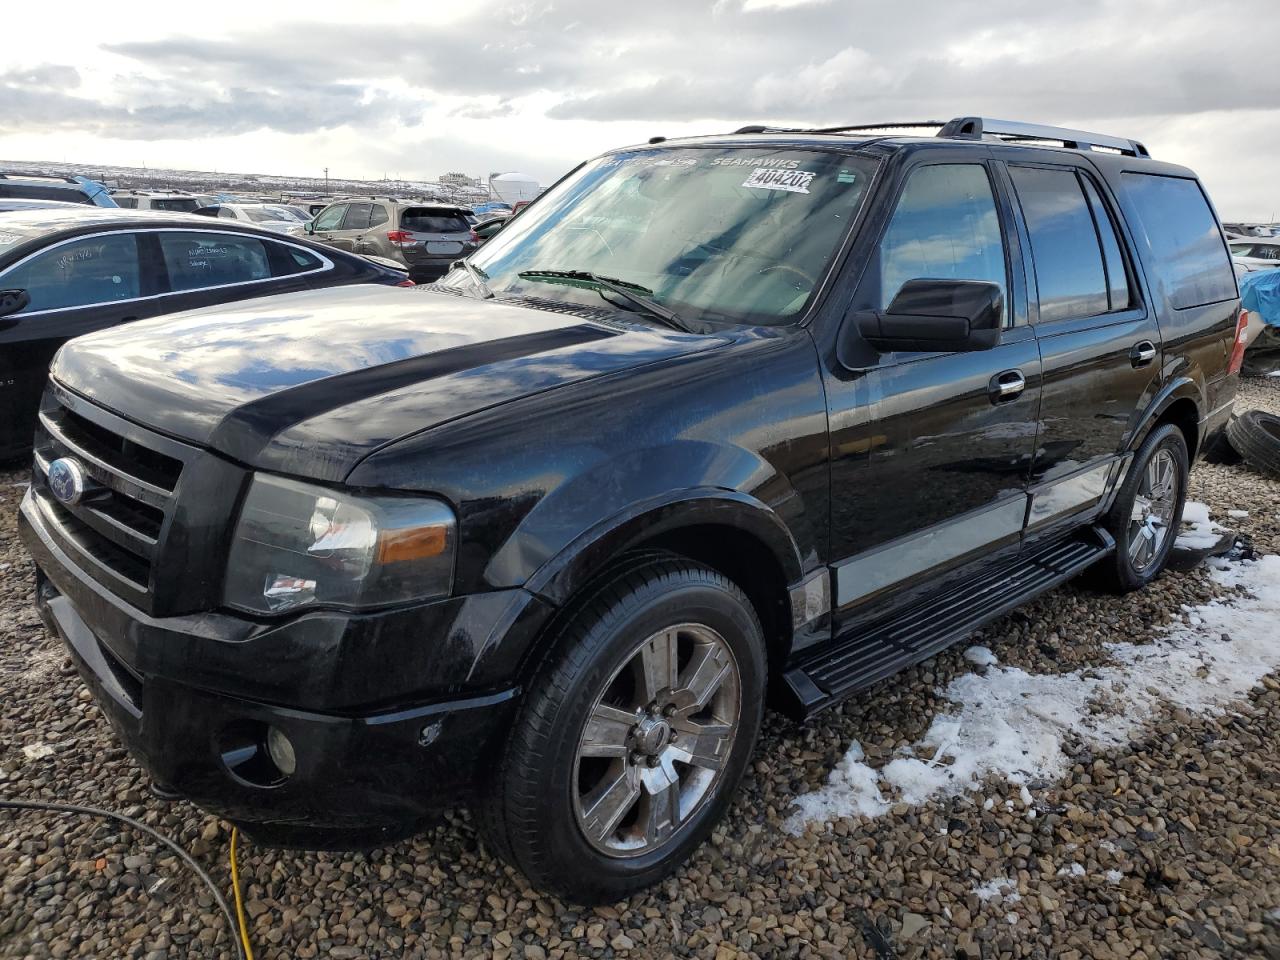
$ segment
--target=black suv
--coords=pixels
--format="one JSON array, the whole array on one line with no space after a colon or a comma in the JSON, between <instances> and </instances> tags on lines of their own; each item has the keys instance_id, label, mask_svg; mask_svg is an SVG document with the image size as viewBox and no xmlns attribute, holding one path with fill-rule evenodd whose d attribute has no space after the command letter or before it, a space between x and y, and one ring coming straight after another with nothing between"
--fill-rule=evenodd
<instances>
[{"instance_id":1,"label":"black suv","mask_svg":"<svg viewBox=\"0 0 1280 960\"><path fill-rule=\"evenodd\" d=\"M1179 524L1189 467L1229 416L1242 350L1236 282L1219 224L1193 172L1151 159L1139 142L1052 128L961 118L934 136L763 129L627 148L582 164L433 289L343 289L140 323L74 340L57 355L43 405L33 484L22 505L22 534L38 565L37 602L123 738L158 782L274 843L319 844L385 841L444 805L473 804L491 845L540 885L579 901L613 901L672 872L723 815L749 762L766 700L804 718L941 649L985 622L1088 568L1118 591L1139 588L1162 571Z\"/></svg>"},{"instance_id":2,"label":"black suv","mask_svg":"<svg viewBox=\"0 0 1280 960\"><path fill-rule=\"evenodd\" d=\"M118 205L103 184L83 176L54 176L36 175L17 172L0 172L0 198L53 200L113 208Z\"/></svg>"}]
</instances>

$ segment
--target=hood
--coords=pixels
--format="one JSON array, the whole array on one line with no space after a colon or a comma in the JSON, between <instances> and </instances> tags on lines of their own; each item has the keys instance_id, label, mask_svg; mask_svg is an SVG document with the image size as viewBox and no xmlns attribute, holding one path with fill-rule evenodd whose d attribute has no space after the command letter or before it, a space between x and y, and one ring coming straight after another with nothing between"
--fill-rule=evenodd
<instances>
[{"instance_id":1,"label":"hood","mask_svg":"<svg viewBox=\"0 0 1280 960\"><path fill-rule=\"evenodd\" d=\"M219 452L251 467L340 482L365 455L395 440L498 404L592 377L709 348L723 339L619 324L491 300L479 300L415 288L361 285L271 297L181 313L113 328L68 342L53 361L52 377L70 389L140 424Z\"/></svg>"}]
</instances>

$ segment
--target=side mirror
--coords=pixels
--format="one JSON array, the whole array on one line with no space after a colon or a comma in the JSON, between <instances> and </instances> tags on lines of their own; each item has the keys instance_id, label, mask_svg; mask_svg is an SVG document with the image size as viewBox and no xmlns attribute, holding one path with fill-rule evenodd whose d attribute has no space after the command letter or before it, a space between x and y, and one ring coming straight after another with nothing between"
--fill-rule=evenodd
<instances>
[{"instance_id":1,"label":"side mirror","mask_svg":"<svg viewBox=\"0 0 1280 960\"><path fill-rule=\"evenodd\" d=\"M0 293L0 317L7 316L19 312L27 307L30 303L30 297L26 289L2 289Z\"/></svg>"},{"instance_id":2,"label":"side mirror","mask_svg":"<svg viewBox=\"0 0 1280 960\"><path fill-rule=\"evenodd\" d=\"M309 234L314 234L315 231L314 220L310 220L305 222L303 227L304 233Z\"/></svg>"},{"instance_id":3,"label":"side mirror","mask_svg":"<svg viewBox=\"0 0 1280 960\"><path fill-rule=\"evenodd\" d=\"M858 319L859 331L867 342L879 352L907 351L952 352L988 350L998 345L1004 314L1003 297L999 286L991 282L941 279L914 279L904 284L885 311L865 314Z\"/></svg>"}]
</instances>

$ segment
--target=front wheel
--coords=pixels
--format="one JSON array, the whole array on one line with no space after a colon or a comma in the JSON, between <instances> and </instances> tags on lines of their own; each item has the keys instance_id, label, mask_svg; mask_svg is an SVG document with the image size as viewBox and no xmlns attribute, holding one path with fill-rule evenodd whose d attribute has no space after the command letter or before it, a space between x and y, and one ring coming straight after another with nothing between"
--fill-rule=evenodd
<instances>
[{"instance_id":1,"label":"front wheel","mask_svg":"<svg viewBox=\"0 0 1280 960\"><path fill-rule=\"evenodd\" d=\"M1189 474L1189 458L1185 438L1177 425L1165 424L1152 432L1137 451L1133 464L1105 521L1105 525L1116 541L1116 552L1098 565L1097 574L1103 586L1122 593L1138 589L1155 579L1166 565L1180 528Z\"/></svg>"},{"instance_id":2,"label":"front wheel","mask_svg":"<svg viewBox=\"0 0 1280 960\"><path fill-rule=\"evenodd\" d=\"M766 669L763 632L750 602L737 586L714 570L675 557L651 556L600 587L561 630L528 690L481 817L488 841L537 885L579 903L614 902L669 875L701 843L727 808L750 759L760 725Z\"/></svg>"}]
</instances>

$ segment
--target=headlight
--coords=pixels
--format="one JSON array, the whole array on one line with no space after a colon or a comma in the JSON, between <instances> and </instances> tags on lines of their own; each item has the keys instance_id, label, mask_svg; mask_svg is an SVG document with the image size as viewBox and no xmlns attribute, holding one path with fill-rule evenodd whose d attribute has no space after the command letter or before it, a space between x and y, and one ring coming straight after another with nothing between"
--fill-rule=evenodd
<instances>
[{"instance_id":1,"label":"headlight","mask_svg":"<svg viewBox=\"0 0 1280 960\"><path fill-rule=\"evenodd\" d=\"M255 476L243 505L230 552L224 596L227 605L258 613L274 613L311 605L362 608L448 595L451 588L457 525L450 507L439 501L421 497L356 496L295 481L262 474Z\"/></svg>"}]
</instances>

